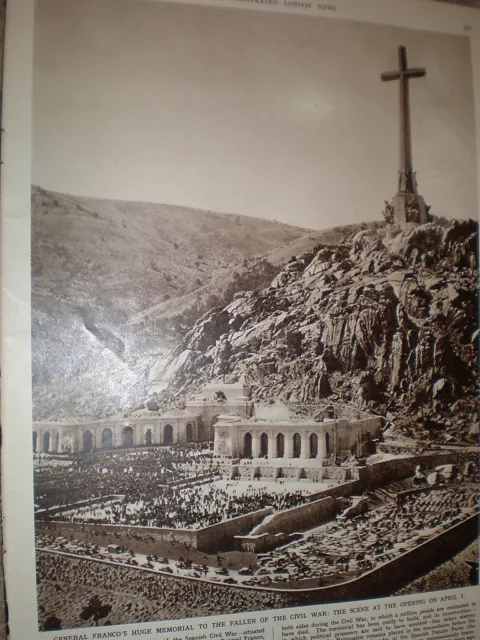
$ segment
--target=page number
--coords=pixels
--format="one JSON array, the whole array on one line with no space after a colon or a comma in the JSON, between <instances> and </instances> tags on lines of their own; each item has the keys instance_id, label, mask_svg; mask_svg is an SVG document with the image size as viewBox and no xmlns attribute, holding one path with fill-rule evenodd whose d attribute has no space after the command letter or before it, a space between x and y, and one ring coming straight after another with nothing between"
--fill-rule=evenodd
<instances>
[{"instance_id":1,"label":"page number","mask_svg":"<svg viewBox=\"0 0 480 640\"><path fill-rule=\"evenodd\" d=\"M463 28L464 31L472 31L472 26L470 25L464 25Z\"/></svg>"}]
</instances>

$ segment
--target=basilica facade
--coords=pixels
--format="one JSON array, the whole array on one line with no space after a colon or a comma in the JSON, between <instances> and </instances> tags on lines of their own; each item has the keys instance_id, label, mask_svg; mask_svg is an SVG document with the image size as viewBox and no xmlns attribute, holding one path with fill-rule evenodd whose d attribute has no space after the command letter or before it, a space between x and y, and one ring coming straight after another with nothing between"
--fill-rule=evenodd
<instances>
[{"instance_id":1,"label":"basilica facade","mask_svg":"<svg viewBox=\"0 0 480 640\"><path fill-rule=\"evenodd\" d=\"M294 461L315 461L346 456L354 452L369 451L372 442L380 433L382 422L381 417L373 417L356 420L326 419L322 421L314 420L266 420L254 418L245 419L235 416L221 416L215 425L214 450L216 454L233 458L266 459L271 463L282 464L285 460Z\"/></svg>"},{"instance_id":2,"label":"basilica facade","mask_svg":"<svg viewBox=\"0 0 480 640\"><path fill-rule=\"evenodd\" d=\"M270 462L280 464L285 460L315 463L320 461L366 448L380 432L382 422L380 417L370 417L357 420L327 418L323 419L293 419L284 411L282 415L262 417L262 413L250 398L250 387L241 383L229 384L219 383L206 385L201 392L188 400L182 409L166 412L160 415L145 410L127 417L115 417L108 419L77 424L36 422L33 426L33 449L35 453L90 453L96 450L122 449L213 441L215 456L223 458L266 459Z\"/></svg>"},{"instance_id":3,"label":"basilica facade","mask_svg":"<svg viewBox=\"0 0 480 640\"><path fill-rule=\"evenodd\" d=\"M204 387L201 393L188 400L184 408L159 414L144 410L127 417L113 417L108 419L78 423L33 422L33 453L89 453L96 450L125 449L135 447L143 447L189 443L214 440L214 424L220 414L232 414L245 418L251 417L253 410L253 403L250 399L250 388L242 384L209 384Z\"/></svg>"}]
</instances>

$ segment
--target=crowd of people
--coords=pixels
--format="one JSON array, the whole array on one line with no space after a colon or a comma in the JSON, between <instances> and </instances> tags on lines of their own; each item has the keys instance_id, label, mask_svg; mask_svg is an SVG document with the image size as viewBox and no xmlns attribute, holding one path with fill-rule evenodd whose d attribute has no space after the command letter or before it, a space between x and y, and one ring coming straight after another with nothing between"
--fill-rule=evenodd
<instances>
[{"instance_id":1,"label":"crowd of people","mask_svg":"<svg viewBox=\"0 0 480 640\"><path fill-rule=\"evenodd\" d=\"M45 535L37 538L38 556L37 570L40 603L56 593L56 603L69 603L68 588L72 589L71 605L78 602L79 590L91 591L100 588L114 599L116 617L111 624L142 619L170 619L286 606L293 603L282 589L303 589L334 584L351 579L394 559L450 527L477 513L477 483L449 483L436 486L404 491L386 505L349 519L340 517L306 534L299 540L257 556L255 561L242 569L230 570L221 566L196 566L191 563L137 553L112 545L100 547L94 543ZM205 485L202 497L190 488L176 488L182 497L184 511L172 512L167 498L155 507L162 518L167 517L177 526L203 526L216 518L234 517L238 505L243 503L249 512L261 506L266 499L280 508L287 508L309 498L296 492L267 495L261 487L250 486L246 493L235 496L237 481L228 481L220 489L211 484ZM202 517L198 513L189 520L190 497L194 508L198 499L198 509L208 505L208 513ZM242 590L238 586L270 587L277 590L269 592ZM136 598L135 610L126 608L132 592ZM145 504L131 518L146 517ZM128 517L128 512L122 515L123 501L118 503L120 517ZM166 526L163 519L159 525L153 514L151 519L157 526ZM187 580L191 577L202 578L202 583ZM65 553L80 555L84 558L67 557ZM44 553L42 549L55 551L64 553ZM94 562L84 557L95 559L111 562ZM151 572L139 571L138 567L148 568ZM69 625L80 626L72 619Z\"/></svg>"},{"instance_id":2,"label":"crowd of people","mask_svg":"<svg viewBox=\"0 0 480 640\"><path fill-rule=\"evenodd\" d=\"M43 463L35 467L35 499L38 517L44 520L54 519L58 521L91 524L122 524L126 525L169 528L202 528L270 506L277 511L297 506L309 500L308 491L293 490L287 485L266 487L254 482L245 483L238 480L221 480L222 466L214 458L208 443L197 443L130 451L99 452L92 455L71 457L70 464Z\"/></svg>"},{"instance_id":3,"label":"crowd of people","mask_svg":"<svg viewBox=\"0 0 480 640\"><path fill-rule=\"evenodd\" d=\"M323 527L316 533L283 548L264 554L260 561L261 569L245 584L270 586L276 583L286 583L300 587L303 581L318 578L318 585L328 584L358 575L394 558L444 530L456 524L476 512L478 496L476 485L464 485L452 484L407 495L404 499L377 510L368 512L349 520L338 519Z\"/></svg>"},{"instance_id":4,"label":"crowd of people","mask_svg":"<svg viewBox=\"0 0 480 640\"><path fill-rule=\"evenodd\" d=\"M155 495L150 497L135 487L121 498L63 511L52 516L56 521L92 524L118 524L138 526L183 529L197 529L209 526L271 506L276 511L285 510L303 503L311 499L299 490L291 491L285 486L283 491L273 491L264 486L256 487L254 483L240 489L237 482L233 480L222 486L216 483L196 484L185 486L156 486Z\"/></svg>"},{"instance_id":5,"label":"crowd of people","mask_svg":"<svg viewBox=\"0 0 480 640\"><path fill-rule=\"evenodd\" d=\"M82 500L115 494L127 495L137 499L154 494L159 486L182 482L194 481L199 475L218 475L218 463L214 463L208 442L193 444L151 448L138 451L124 451L100 452L86 456L72 456L68 465L65 460L60 466L47 459L35 466L35 500L37 509L46 509L61 505L71 505Z\"/></svg>"}]
</instances>

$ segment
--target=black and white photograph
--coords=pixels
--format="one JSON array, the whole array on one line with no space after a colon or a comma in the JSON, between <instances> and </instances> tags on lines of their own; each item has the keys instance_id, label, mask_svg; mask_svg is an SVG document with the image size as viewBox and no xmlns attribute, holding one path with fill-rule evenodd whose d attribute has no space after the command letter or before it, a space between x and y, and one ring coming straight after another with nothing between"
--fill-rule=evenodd
<instances>
[{"instance_id":1,"label":"black and white photograph","mask_svg":"<svg viewBox=\"0 0 480 640\"><path fill-rule=\"evenodd\" d=\"M31 287L34 505L39 632L187 619L234 614L333 603L478 586L478 431L477 166L471 44L468 36L292 13L246 9L241 1L221 7L123 0L36 0L34 33ZM267 637L259 627L251 640Z\"/></svg>"}]
</instances>

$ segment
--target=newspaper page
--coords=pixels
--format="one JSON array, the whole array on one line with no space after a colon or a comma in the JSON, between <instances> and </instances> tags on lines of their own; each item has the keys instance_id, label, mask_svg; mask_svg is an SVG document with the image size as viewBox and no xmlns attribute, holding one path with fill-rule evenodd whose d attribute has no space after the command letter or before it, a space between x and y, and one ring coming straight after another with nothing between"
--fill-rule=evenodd
<instances>
[{"instance_id":1,"label":"newspaper page","mask_svg":"<svg viewBox=\"0 0 480 640\"><path fill-rule=\"evenodd\" d=\"M165 640L352 640L477 638L478 559L477 272L479 17L473 10L435 3L378 1L228 0L195 3L112 0L20 0L8 6L2 180L2 403L6 586L11 639L90 640L151 637Z\"/></svg>"}]
</instances>

